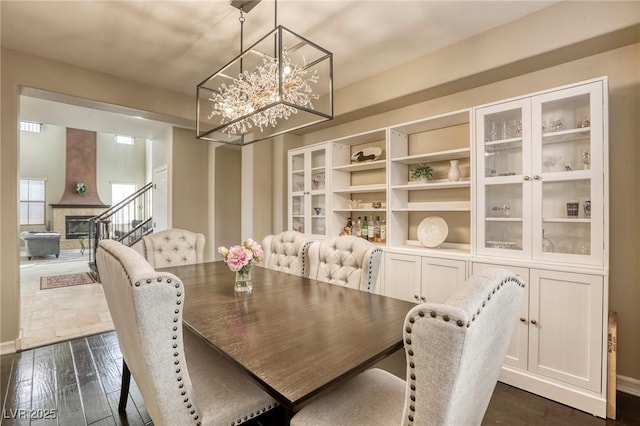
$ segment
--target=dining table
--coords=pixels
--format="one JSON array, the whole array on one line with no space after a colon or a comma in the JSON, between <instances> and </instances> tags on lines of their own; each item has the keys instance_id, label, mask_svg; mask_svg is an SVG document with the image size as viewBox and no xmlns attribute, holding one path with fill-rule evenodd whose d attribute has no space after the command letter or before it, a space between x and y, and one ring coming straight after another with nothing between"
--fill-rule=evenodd
<instances>
[{"instance_id":1,"label":"dining table","mask_svg":"<svg viewBox=\"0 0 640 426\"><path fill-rule=\"evenodd\" d=\"M239 293L234 290L235 275L223 261L163 268L158 270L176 275L184 284L185 297L183 313L183 324L242 370L284 407L285 418L289 419L310 400L355 375L371 367L384 358L403 347L402 329L406 314L416 304L405 301L258 266L251 270L253 289L250 293Z\"/></svg>"}]
</instances>

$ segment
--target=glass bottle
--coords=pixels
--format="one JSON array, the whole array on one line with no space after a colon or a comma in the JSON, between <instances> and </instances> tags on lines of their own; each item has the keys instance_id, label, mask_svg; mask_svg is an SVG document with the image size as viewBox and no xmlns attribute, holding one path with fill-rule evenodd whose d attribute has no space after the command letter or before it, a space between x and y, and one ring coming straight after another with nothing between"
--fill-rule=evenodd
<instances>
[{"instance_id":1,"label":"glass bottle","mask_svg":"<svg viewBox=\"0 0 640 426\"><path fill-rule=\"evenodd\" d=\"M345 227L345 234L348 235L352 235L353 225L351 217L349 217L347 223Z\"/></svg>"},{"instance_id":2,"label":"glass bottle","mask_svg":"<svg viewBox=\"0 0 640 426\"><path fill-rule=\"evenodd\" d=\"M385 242L386 240L386 230L387 232L386 220L384 219L382 219L380 227L380 238L381 242Z\"/></svg>"},{"instance_id":3,"label":"glass bottle","mask_svg":"<svg viewBox=\"0 0 640 426\"><path fill-rule=\"evenodd\" d=\"M368 219L365 215L362 227L361 236L363 238L368 240Z\"/></svg>"},{"instance_id":4,"label":"glass bottle","mask_svg":"<svg viewBox=\"0 0 640 426\"><path fill-rule=\"evenodd\" d=\"M381 242L380 223L380 218L378 215L375 222L374 231L374 242Z\"/></svg>"},{"instance_id":5,"label":"glass bottle","mask_svg":"<svg viewBox=\"0 0 640 426\"><path fill-rule=\"evenodd\" d=\"M375 222L373 219L373 215L369 224L368 229L368 237L367 239L372 242L375 241Z\"/></svg>"},{"instance_id":6,"label":"glass bottle","mask_svg":"<svg viewBox=\"0 0 640 426\"><path fill-rule=\"evenodd\" d=\"M542 231L542 251L545 252L554 252L554 246L552 242L552 241L545 237L544 232L544 228Z\"/></svg>"},{"instance_id":7,"label":"glass bottle","mask_svg":"<svg viewBox=\"0 0 640 426\"><path fill-rule=\"evenodd\" d=\"M357 222L356 222L354 227L355 229L353 235L355 235L357 237L361 237L361 233L362 227L361 217L358 217Z\"/></svg>"}]
</instances>

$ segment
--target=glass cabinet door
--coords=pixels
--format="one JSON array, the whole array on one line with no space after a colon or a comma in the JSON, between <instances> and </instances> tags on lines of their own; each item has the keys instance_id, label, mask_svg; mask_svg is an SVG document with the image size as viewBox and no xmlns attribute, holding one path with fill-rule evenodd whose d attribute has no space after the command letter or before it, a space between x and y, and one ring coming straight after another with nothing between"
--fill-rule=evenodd
<instances>
[{"instance_id":1,"label":"glass cabinet door","mask_svg":"<svg viewBox=\"0 0 640 426\"><path fill-rule=\"evenodd\" d=\"M531 220L530 209L526 208L530 195L530 186L525 184L530 178L529 150L530 120L530 103L526 101L516 101L484 108L478 110L476 120L476 139L478 143L477 170L481 172L477 184L478 203L479 209L477 216L478 246L479 253L518 257L529 253L530 237L527 227Z\"/></svg>"},{"instance_id":2,"label":"glass cabinet door","mask_svg":"<svg viewBox=\"0 0 640 426\"><path fill-rule=\"evenodd\" d=\"M325 236L327 231L326 221L327 213L327 199L326 164L327 156L325 147L312 147L308 148L289 151L289 229L310 235Z\"/></svg>"},{"instance_id":3,"label":"glass cabinet door","mask_svg":"<svg viewBox=\"0 0 640 426\"><path fill-rule=\"evenodd\" d=\"M592 83L538 96L532 99L533 135L533 196L537 203L534 211L533 246L534 257L583 263L602 264L603 233L602 229L604 206L603 167L603 156L602 83Z\"/></svg>"},{"instance_id":4,"label":"glass cabinet door","mask_svg":"<svg viewBox=\"0 0 640 426\"><path fill-rule=\"evenodd\" d=\"M555 91L523 99L476 109L477 168L480 172L476 183L477 205L476 225L478 254L520 257L561 262L603 265L605 195L604 186L604 165L606 160L603 112L603 82L594 82Z\"/></svg>"}]
</instances>

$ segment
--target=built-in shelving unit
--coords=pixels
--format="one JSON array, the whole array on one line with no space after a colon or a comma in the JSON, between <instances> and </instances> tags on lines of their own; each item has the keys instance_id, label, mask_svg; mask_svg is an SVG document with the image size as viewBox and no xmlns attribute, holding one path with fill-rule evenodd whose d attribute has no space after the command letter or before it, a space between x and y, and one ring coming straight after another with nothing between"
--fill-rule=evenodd
<instances>
[{"instance_id":1,"label":"built-in shelving unit","mask_svg":"<svg viewBox=\"0 0 640 426\"><path fill-rule=\"evenodd\" d=\"M332 233L335 237L343 232L349 218L356 222L358 217L377 218L386 221L387 213L385 206L387 205L387 164L386 129L380 129L359 134L337 140L331 141L332 152ZM363 161L357 161L357 153L365 150L372 150L376 153L374 158ZM374 208L373 203L379 203L380 207Z\"/></svg>"},{"instance_id":2,"label":"built-in shelving unit","mask_svg":"<svg viewBox=\"0 0 640 426\"><path fill-rule=\"evenodd\" d=\"M427 217L436 215L444 218L447 223L451 223L451 231L444 243L437 249L437 253L471 253L471 200L470 189L471 185L470 110L463 110L389 128L389 186L390 190L389 215L389 248L406 249L426 253L434 251L426 248L418 242L417 231L420 222ZM411 171L414 165L426 163L434 170L434 179L424 183L411 180ZM460 181L450 181L447 176L452 159L457 161L462 174Z\"/></svg>"}]
</instances>

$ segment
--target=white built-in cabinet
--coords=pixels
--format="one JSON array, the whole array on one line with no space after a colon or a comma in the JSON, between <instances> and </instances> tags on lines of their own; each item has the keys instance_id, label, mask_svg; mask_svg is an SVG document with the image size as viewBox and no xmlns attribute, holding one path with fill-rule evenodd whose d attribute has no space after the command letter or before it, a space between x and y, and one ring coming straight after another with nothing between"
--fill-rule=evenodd
<instances>
[{"instance_id":1,"label":"white built-in cabinet","mask_svg":"<svg viewBox=\"0 0 640 426\"><path fill-rule=\"evenodd\" d=\"M447 259L425 256L399 253L388 250L385 254L385 295L417 303L427 302L444 303L466 280L466 261L455 259Z\"/></svg>"},{"instance_id":2,"label":"white built-in cabinet","mask_svg":"<svg viewBox=\"0 0 640 426\"><path fill-rule=\"evenodd\" d=\"M603 275L504 265L473 262L472 274L488 267L499 267L511 269L527 284L527 291L505 360L506 369L500 379L517 386L531 373L543 379L551 379L557 388L572 386L583 395L593 398L593 404L598 399L605 386L602 365L605 355L603 351L604 300L605 294ZM535 381L524 386L536 389Z\"/></svg>"},{"instance_id":3,"label":"white built-in cabinet","mask_svg":"<svg viewBox=\"0 0 640 426\"><path fill-rule=\"evenodd\" d=\"M487 267L501 267L513 270L526 283L526 294L499 380L602 417L606 415L606 356L608 301L608 93L606 77L354 135L289 151L289 227L320 238L339 236L349 218L379 216L387 221L387 239L379 245L385 250L377 291L387 296L415 302L444 302L473 274ZM417 235L420 223L429 216L441 216L450 228L445 242L435 249L422 246ZM425 183L411 179L411 169L420 163L433 166L435 178ZM381 149L383 154L367 162L354 162L352 158L356 152L372 152ZM461 179L451 182L447 176L451 161L457 161ZM318 174L326 178L322 187L315 184Z\"/></svg>"},{"instance_id":4,"label":"white built-in cabinet","mask_svg":"<svg viewBox=\"0 0 640 426\"><path fill-rule=\"evenodd\" d=\"M604 188L604 166L607 158L604 146L604 93L606 89L602 81L596 81L476 109L476 164L477 176L475 180L477 199L477 254L483 255L591 265L602 267L604 263L604 213L606 194Z\"/></svg>"}]
</instances>

